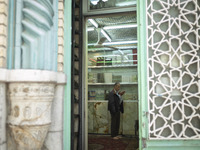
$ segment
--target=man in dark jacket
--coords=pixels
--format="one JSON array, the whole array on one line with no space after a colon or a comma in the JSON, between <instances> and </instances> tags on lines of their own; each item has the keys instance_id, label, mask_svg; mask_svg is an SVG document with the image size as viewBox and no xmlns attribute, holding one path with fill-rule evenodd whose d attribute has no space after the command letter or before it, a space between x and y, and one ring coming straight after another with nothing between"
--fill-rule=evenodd
<instances>
[{"instance_id":1,"label":"man in dark jacket","mask_svg":"<svg viewBox=\"0 0 200 150\"><path fill-rule=\"evenodd\" d=\"M111 135L113 138L114 139L119 139L120 137L118 136L120 124L120 112L123 113L124 111L123 105L123 101L121 96L125 93L125 91L121 92L119 92L120 88L120 83L118 82L114 84L114 86L113 90L109 93L108 110L110 111L111 117Z\"/></svg>"}]
</instances>

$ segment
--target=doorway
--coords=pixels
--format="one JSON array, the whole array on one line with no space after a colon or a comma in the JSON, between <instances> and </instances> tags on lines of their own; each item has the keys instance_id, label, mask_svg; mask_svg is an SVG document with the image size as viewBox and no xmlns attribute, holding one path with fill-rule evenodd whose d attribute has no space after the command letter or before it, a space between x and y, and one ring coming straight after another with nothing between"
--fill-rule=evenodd
<instances>
[{"instance_id":1,"label":"doorway","mask_svg":"<svg viewBox=\"0 0 200 150\"><path fill-rule=\"evenodd\" d=\"M110 119L111 121L110 114L107 108L108 102L108 94L113 88L114 83L120 82L121 86L121 90L123 90L126 92L123 96L124 106L124 112L121 116L119 133L122 137L127 138L133 138L138 139L138 83L137 60L137 21L136 12L129 13L121 13L109 15L104 15L92 17L87 17L85 22L86 24L86 37L87 41L82 41L86 43L85 60L86 67L85 72L85 79L86 85L85 89L86 96L85 94L86 103L85 107L86 113L86 129L87 137L96 135L99 136L110 136ZM88 140L90 145L90 137ZM95 146L94 141L93 142L93 146Z\"/></svg>"}]
</instances>

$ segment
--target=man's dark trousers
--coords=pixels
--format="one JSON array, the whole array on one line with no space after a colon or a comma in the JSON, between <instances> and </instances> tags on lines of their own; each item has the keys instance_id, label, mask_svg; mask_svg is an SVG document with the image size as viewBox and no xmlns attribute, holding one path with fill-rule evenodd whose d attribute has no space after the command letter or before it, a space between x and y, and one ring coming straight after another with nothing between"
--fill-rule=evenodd
<instances>
[{"instance_id":1,"label":"man's dark trousers","mask_svg":"<svg viewBox=\"0 0 200 150\"><path fill-rule=\"evenodd\" d=\"M111 114L111 136L113 137L118 136L120 123L120 112L115 112L117 113Z\"/></svg>"}]
</instances>

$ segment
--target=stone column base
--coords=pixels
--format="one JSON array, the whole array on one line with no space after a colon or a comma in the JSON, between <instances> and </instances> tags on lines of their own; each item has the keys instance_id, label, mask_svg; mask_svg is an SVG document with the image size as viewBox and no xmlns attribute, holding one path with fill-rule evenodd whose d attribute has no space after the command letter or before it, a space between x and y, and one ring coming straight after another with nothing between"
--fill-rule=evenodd
<instances>
[{"instance_id":1,"label":"stone column base","mask_svg":"<svg viewBox=\"0 0 200 150\"><path fill-rule=\"evenodd\" d=\"M11 70L7 71L7 75L6 77L8 90L7 93L7 98L8 118L7 122L8 148L10 150L41 150L52 121L52 110L56 108L52 108L52 102L57 100L53 97L55 97L55 91L56 87L61 81L63 78L63 85L65 82L65 75L60 73L50 71L32 70L21 70Z\"/></svg>"}]
</instances>

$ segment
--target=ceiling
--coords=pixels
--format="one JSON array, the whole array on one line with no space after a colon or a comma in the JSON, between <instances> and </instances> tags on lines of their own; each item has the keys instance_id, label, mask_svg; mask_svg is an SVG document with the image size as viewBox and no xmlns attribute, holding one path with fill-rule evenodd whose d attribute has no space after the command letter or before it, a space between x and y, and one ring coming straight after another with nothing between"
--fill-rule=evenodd
<instances>
[{"instance_id":1,"label":"ceiling","mask_svg":"<svg viewBox=\"0 0 200 150\"><path fill-rule=\"evenodd\" d=\"M136 14L135 12L132 12L128 13L119 15L115 15L111 16L112 15L107 16L91 18L93 20L88 20L88 43L89 47L93 47L96 43L97 44L99 39L103 37L106 38L106 39L103 44L118 48L123 49L134 47L136 47L137 43L137 21ZM117 43L112 44L110 44L114 42L133 42L130 44L115 44ZM101 31L99 35L101 37L98 37L98 29ZM128 27L128 25L131 25L131 27ZM102 33L105 32L105 34Z\"/></svg>"}]
</instances>

